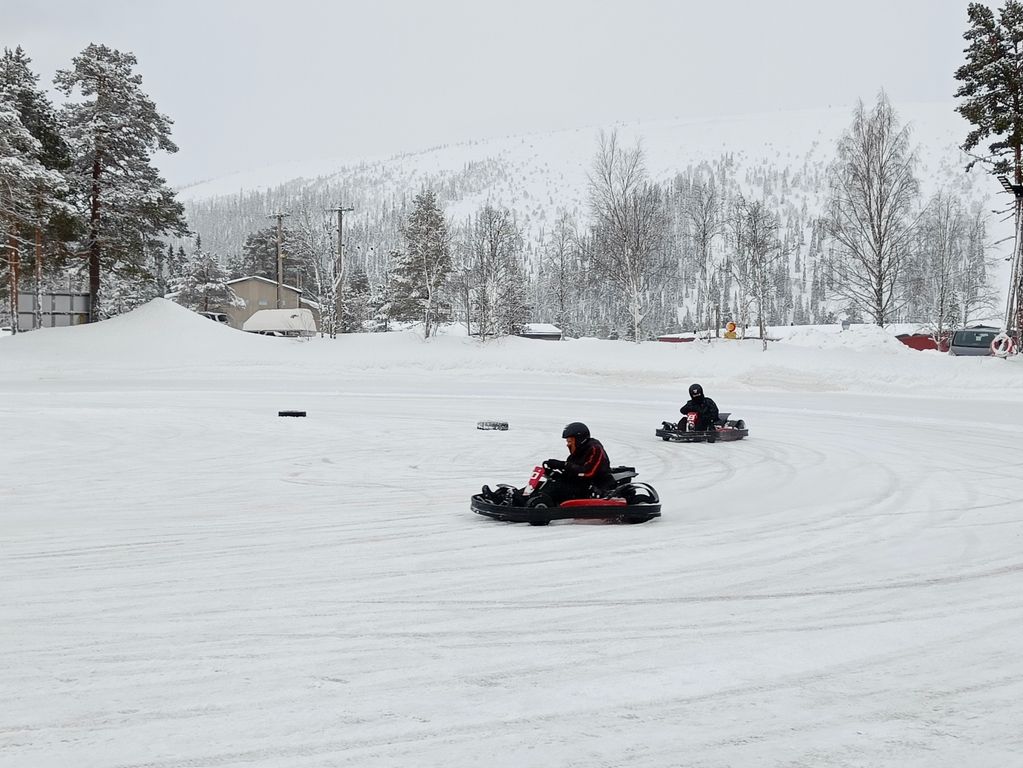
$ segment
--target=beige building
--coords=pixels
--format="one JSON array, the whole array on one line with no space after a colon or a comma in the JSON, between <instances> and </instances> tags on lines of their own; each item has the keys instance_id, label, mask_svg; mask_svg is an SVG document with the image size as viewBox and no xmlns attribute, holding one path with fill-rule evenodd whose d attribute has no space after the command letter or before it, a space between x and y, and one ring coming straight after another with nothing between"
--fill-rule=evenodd
<instances>
[{"instance_id":1,"label":"beige building","mask_svg":"<svg viewBox=\"0 0 1023 768\"><path fill-rule=\"evenodd\" d=\"M320 325L319 307L317 303L305 298L301 290L288 285L281 285L281 303L279 308L277 302L277 282L260 276L249 276L228 281L227 283L238 297L245 303L244 308L231 306L215 309L228 315L234 328L241 329L246 321L257 311L268 309L291 309L300 308L312 310L317 329Z\"/></svg>"}]
</instances>

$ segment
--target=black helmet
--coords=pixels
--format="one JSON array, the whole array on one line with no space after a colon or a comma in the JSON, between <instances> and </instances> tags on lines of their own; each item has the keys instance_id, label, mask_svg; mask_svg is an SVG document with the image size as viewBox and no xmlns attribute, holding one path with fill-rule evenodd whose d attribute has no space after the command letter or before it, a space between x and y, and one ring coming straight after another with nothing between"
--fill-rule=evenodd
<instances>
[{"instance_id":1,"label":"black helmet","mask_svg":"<svg viewBox=\"0 0 1023 768\"><path fill-rule=\"evenodd\" d=\"M566 425L562 434L562 438L575 437L578 439L588 439L590 436L590 432L587 426L580 422L573 422Z\"/></svg>"},{"instance_id":2,"label":"black helmet","mask_svg":"<svg viewBox=\"0 0 1023 768\"><path fill-rule=\"evenodd\" d=\"M703 397L704 395L703 389L701 385L696 383L690 385L688 392L690 397L694 399Z\"/></svg>"}]
</instances>

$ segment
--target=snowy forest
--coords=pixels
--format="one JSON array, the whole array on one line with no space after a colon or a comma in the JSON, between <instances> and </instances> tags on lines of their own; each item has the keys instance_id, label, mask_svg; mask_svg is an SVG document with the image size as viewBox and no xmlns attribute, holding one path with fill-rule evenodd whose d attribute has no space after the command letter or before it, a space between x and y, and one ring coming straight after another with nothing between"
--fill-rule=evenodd
<instances>
[{"instance_id":1,"label":"snowy forest","mask_svg":"<svg viewBox=\"0 0 1023 768\"><path fill-rule=\"evenodd\" d=\"M4 50L0 65L0 320L7 325L17 312L16 295L70 289L90 293L92 321L120 313L167 294L194 310L233 302L228 280L253 274L277 280L278 248L283 256L283 282L299 288L320 306L322 330L330 335L421 322L427 337L439 323L458 322L483 338L515 332L528 322L552 322L568 335L645 340L667 333L713 330L732 320L749 335L762 335L767 325L851 322L919 324L935 332L996 314L1002 288L992 285L992 207L965 181L925 192L912 134L884 93L857 105L826 163L773 161L738 162L738 151L723 151L667 173L650 173L643 142L625 141L616 129L587 135L586 185L578 200L549 198L538 208L527 179L517 180L507 157L467 162L456 171L426 171L404 179L386 175L387 165L354 165L340 173L181 202L154 165L157 152L175 152L170 119L145 95L133 55L92 44L56 75L54 87L68 100L55 108L21 48ZM946 159L966 174L964 155ZM514 186L511 196L489 192Z\"/></svg>"},{"instance_id":2,"label":"snowy forest","mask_svg":"<svg viewBox=\"0 0 1023 768\"><path fill-rule=\"evenodd\" d=\"M988 282L990 254L989 213L965 182L925 197L914 175L915 157L908 133L883 94L872 105L859 105L831 164L740 164L732 153L682 168L660 182L650 178L641 143L625 145L615 131L599 134L592 149L581 203L538 205L537 182L506 156L465 164L461 171L403 179L419 186L410 190L395 181L392 169L364 167L314 180L302 179L256 191L186 202L189 220L207 244L224 254L228 274L275 277L276 229L268 211L290 211L281 236L288 254L284 279L321 297L324 306L332 306L331 281L322 279L337 264L337 219L330 209L341 202L353 210L344 217L342 286L343 330L389 327L390 321L426 320L427 304L432 320L467 322L481 336L513 332L521 322L550 322L572 335L645 339L667 333L711 329L731 319L740 326L831 323L841 318L870 323L916 322L937 331L990 313L997 299ZM427 287L425 273L414 274L422 258L409 258L417 247L407 225L425 209L438 215L437 267L446 277ZM902 174L868 179L858 191L850 180L869 170L882 152ZM486 190L504 187L507 204L492 202ZM883 219L884 226L874 243L872 234ZM466 201L484 199L467 210Z\"/></svg>"}]
</instances>

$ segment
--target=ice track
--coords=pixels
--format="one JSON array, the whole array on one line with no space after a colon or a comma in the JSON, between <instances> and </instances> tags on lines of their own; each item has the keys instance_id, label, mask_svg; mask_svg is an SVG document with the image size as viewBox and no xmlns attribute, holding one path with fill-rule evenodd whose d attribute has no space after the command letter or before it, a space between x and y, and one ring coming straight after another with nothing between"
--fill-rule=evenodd
<instances>
[{"instance_id":1,"label":"ice track","mask_svg":"<svg viewBox=\"0 0 1023 768\"><path fill-rule=\"evenodd\" d=\"M948 401L825 394L711 393L752 428L750 439L730 444L668 444L653 437L654 427L677 411L676 395L661 389L553 378L497 384L436 375L424 382L411 375L344 380L304 392L262 391L248 384L111 390L98 386L10 392L0 409L10 440L0 446L3 570L0 594L0 766L142 768L373 766L818 766L1010 766L1023 754L1023 442L1023 409L1008 403L980 421L950 418ZM616 464L631 464L662 494L663 518L635 527L565 523L543 528L498 523L470 514L467 499L483 483L523 483L535 462L564 452L559 428L570 419L587 421ZM477 419L509 420L509 432L477 432ZM278 408L307 409L307 419L278 419Z\"/></svg>"}]
</instances>

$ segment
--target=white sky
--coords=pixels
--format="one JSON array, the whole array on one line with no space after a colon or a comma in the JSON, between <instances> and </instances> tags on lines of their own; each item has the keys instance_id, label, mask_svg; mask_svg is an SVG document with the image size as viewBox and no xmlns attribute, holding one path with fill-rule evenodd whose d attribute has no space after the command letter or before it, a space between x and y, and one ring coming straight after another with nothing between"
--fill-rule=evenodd
<instances>
[{"instance_id":1,"label":"white sky","mask_svg":"<svg viewBox=\"0 0 1023 768\"><path fill-rule=\"evenodd\" d=\"M0 0L0 46L24 46L44 84L91 41L136 54L144 89L175 123L174 138L182 151L156 161L174 185L277 163L321 158L384 155L479 138L637 120L709 116L849 104L884 87L895 102L952 100L955 69L961 64L967 18L965 0L772 0L693 1L523 0L513 3L461 0L349 2L176 0L162 3L134 0L48 0Z\"/></svg>"}]
</instances>

